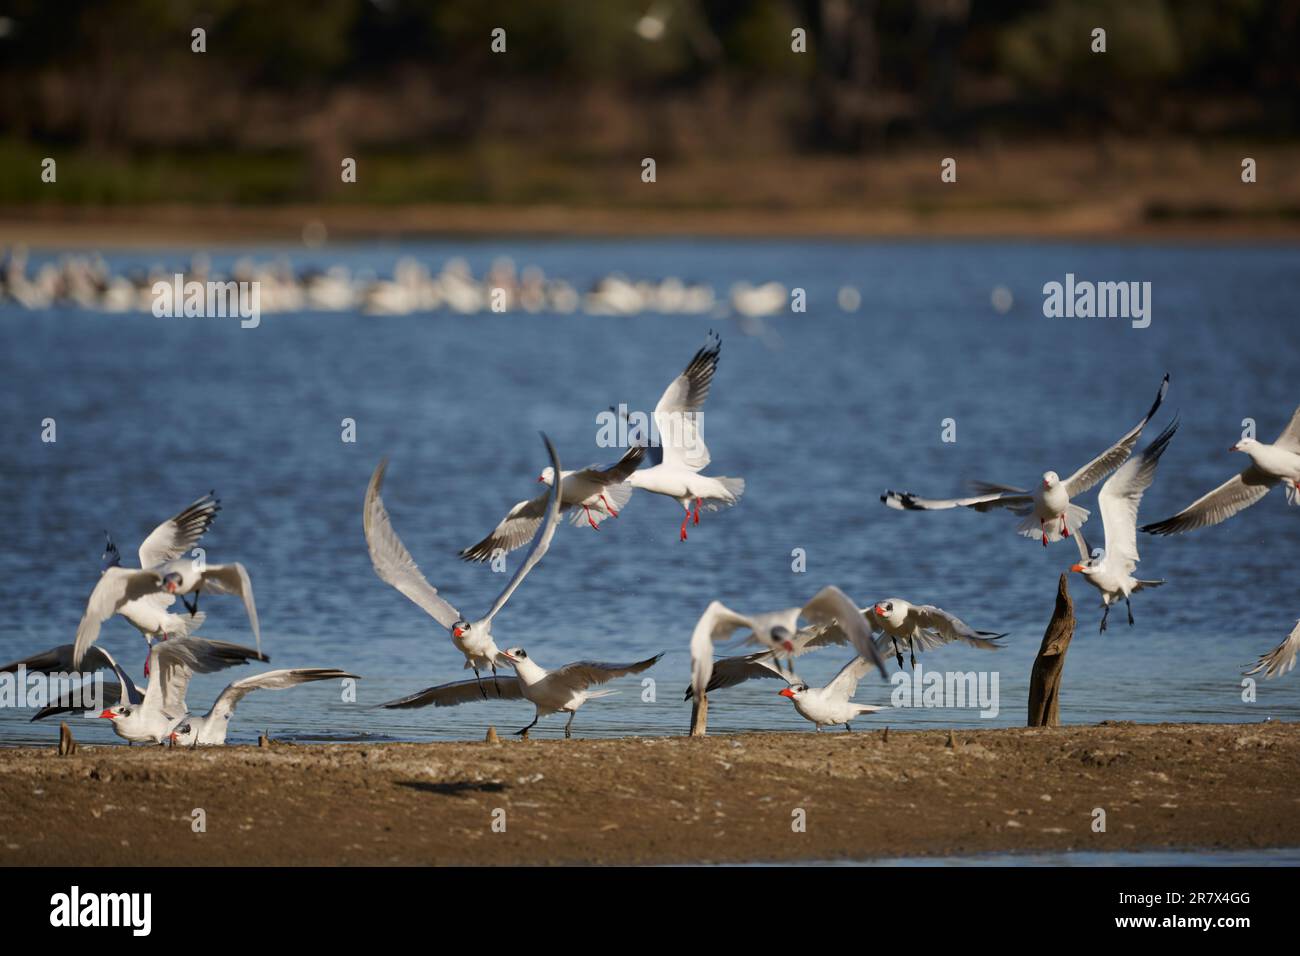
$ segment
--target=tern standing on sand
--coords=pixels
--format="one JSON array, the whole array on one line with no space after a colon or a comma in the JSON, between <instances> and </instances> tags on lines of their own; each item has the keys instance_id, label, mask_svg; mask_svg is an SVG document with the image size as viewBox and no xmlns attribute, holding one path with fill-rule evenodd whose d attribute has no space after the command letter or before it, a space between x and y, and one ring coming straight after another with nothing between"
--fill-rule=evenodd
<instances>
[{"instance_id":1,"label":"tern standing on sand","mask_svg":"<svg viewBox=\"0 0 1300 956\"><path fill-rule=\"evenodd\" d=\"M880 498L886 505L897 510L942 510L964 507L983 512L999 508L1005 508L1025 518L1017 528L1018 533L1029 538L1041 538L1043 545L1068 537L1086 522L1090 512L1071 502L1108 475L1128 459L1143 429L1162 404L1169 386L1169 376L1165 375L1153 404L1145 417L1116 443L1063 481L1055 471L1044 472L1039 486L1031 493L1026 489L990 483L978 483L976 496L957 499L925 499L910 493L889 490Z\"/></svg>"},{"instance_id":2,"label":"tern standing on sand","mask_svg":"<svg viewBox=\"0 0 1300 956\"><path fill-rule=\"evenodd\" d=\"M861 657L856 657L843 667L831 682L820 688L810 688L806 683L800 682L781 690L779 694L790 699L799 714L813 723L815 731L820 731L821 727L843 724L846 730L852 731L850 721L861 714L877 712L883 708L877 706L854 703L851 699L861 678L874 667L873 663Z\"/></svg>"},{"instance_id":3,"label":"tern standing on sand","mask_svg":"<svg viewBox=\"0 0 1300 956\"><path fill-rule=\"evenodd\" d=\"M103 650L98 649L119 678L123 696L118 704L104 709L98 716L111 720L114 733L130 742L162 743L187 715L186 696L190 680L194 673L209 673L248 663L250 659L261 659L260 653L235 645L192 637L186 637L155 643L150 650L153 677L143 692L137 688L122 668Z\"/></svg>"},{"instance_id":4,"label":"tern standing on sand","mask_svg":"<svg viewBox=\"0 0 1300 956\"><path fill-rule=\"evenodd\" d=\"M1103 484L1098 496L1105 538L1103 555L1099 558L1091 557L1086 539L1080 534L1077 540L1082 560L1071 567L1071 571L1083 574L1086 580L1101 593L1104 610L1099 630L1105 632L1110 608L1121 600L1125 601L1130 627L1134 622L1129 595L1138 591L1161 586L1164 581L1136 579L1132 574L1140 560L1136 544L1137 516L1142 496L1152 483L1158 462L1178 427L1176 422L1171 424L1137 457L1130 459Z\"/></svg>"},{"instance_id":5,"label":"tern standing on sand","mask_svg":"<svg viewBox=\"0 0 1300 956\"><path fill-rule=\"evenodd\" d=\"M687 541L687 523L692 520L698 526L701 507L711 511L737 504L744 491L745 481L740 478L706 476L699 473L711 463L711 456L703 440L702 409L710 390L720 355L720 339L715 336L697 352L683 372L665 390L653 412L654 425L659 435L659 446L649 451L653 466L632 472L627 481L632 487L673 498L686 510L680 530L680 541Z\"/></svg>"},{"instance_id":6,"label":"tern standing on sand","mask_svg":"<svg viewBox=\"0 0 1300 956\"><path fill-rule=\"evenodd\" d=\"M363 520L365 536L374 568L378 577L401 592L448 630L455 646L466 657L465 667L473 669L478 687L484 698L488 696L481 680L481 669L490 668L495 681L500 650L495 643L491 630L493 620L528 574L547 551L559 520L560 506L559 488L553 484L549 492L546 515L535 535L528 555L484 616L471 623L428 582L393 528L381 496L381 490L387 463L384 459L376 468L366 493ZM558 456L549 439L543 433L542 438L556 474L562 472Z\"/></svg>"},{"instance_id":7,"label":"tern standing on sand","mask_svg":"<svg viewBox=\"0 0 1300 956\"><path fill-rule=\"evenodd\" d=\"M1296 408L1288 425L1273 444L1263 443L1253 438L1244 438L1229 448L1229 452L1243 452L1251 458L1251 464L1240 473L1205 495L1171 518L1143 526L1140 530L1148 533L1168 535L1180 533L1217 524L1258 502L1277 484L1283 483L1288 503L1293 505L1300 504L1300 407Z\"/></svg>"},{"instance_id":8,"label":"tern standing on sand","mask_svg":"<svg viewBox=\"0 0 1300 956\"><path fill-rule=\"evenodd\" d=\"M514 733L524 737L543 715L566 711L570 716L564 727L565 738L571 737L571 726L576 712L586 701L616 693L612 690L590 691L589 687L623 676L642 672L655 664L663 654L630 664L613 664L578 660L550 672L534 662L523 648L512 648L499 653L515 670L517 676L497 679L492 686L496 692L492 696L501 699L526 699L535 705L535 716L532 723ZM452 706L480 699L471 681L459 681L428 688L403 698L382 704L387 709L402 709L429 706Z\"/></svg>"}]
</instances>

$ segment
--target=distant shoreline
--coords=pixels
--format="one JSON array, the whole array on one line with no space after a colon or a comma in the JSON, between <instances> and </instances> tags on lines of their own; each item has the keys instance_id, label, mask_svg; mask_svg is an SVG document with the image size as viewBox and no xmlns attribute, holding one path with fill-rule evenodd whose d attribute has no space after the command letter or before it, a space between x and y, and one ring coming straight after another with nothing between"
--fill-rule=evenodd
<instances>
[{"instance_id":1,"label":"distant shoreline","mask_svg":"<svg viewBox=\"0 0 1300 956\"><path fill-rule=\"evenodd\" d=\"M971 209L786 209L734 208L727 209L419 204L407 206L292 205L264 207L182 205L138 207L0 207L0 246L24 245L34 249L103 250L169 246L216 247L266 243L306 248L304 229L320 234L318 224L324 225L325 244L364 241L412 241L435 238L743 238L827 240L994 239L1010 240L1300 242L1300 217L1233 212L1152 216L1122 204L1099 203L1031 210Z\"/></svg>"},{"instance_id":2,"label":"distant shoreline","mask_svg":"<svg viewBox=\"0 0 1300 956\"><path fill-rule=\"evenodd\" d=\"M1040 851L1300 847L1296 794L1300 776L1300 723L1107 725L970 731L859 731L600 740L538 738L528 742L271 746L175 751L154 747L84 747L74 756L59 758L51 747L0 749L0 865L198 865L634 864L872 859ZM202 810L207 832L194 832L195 810Z\"/></svg>"}]
</instances>

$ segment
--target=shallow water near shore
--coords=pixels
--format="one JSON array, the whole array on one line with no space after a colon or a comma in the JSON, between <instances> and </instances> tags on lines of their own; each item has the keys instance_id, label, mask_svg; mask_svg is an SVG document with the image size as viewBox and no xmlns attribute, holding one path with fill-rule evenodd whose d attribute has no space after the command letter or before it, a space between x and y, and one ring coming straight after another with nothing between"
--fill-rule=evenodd
<instances>
[{"instance_id":1,"label":"shallow water near shore","mask_svg":"<svg viewBox=\"0 0 1300 956\"><path fill-rule=\"evenodd\" d=\"M618 452L596 446L597 414L613 402L648 411L712 327L723 335L722 360L706 414L712 474L745 477L747 493L738 508L705 515L682 544L676 503L640 493L598 532L562 525L550 552L493 625L500 646L523 646L545 667L577 659L633 660L666 650L650 688L631 678L579 711L573 731L585 737L681 734L689 724L687 643L694 621L712 597L742 610L794 605L833 582L864 603L893 596L942 606L979 628L1011 632L1000 653L950 647L920 656L926 670L998 672L999 713L985 720L975 708L914 708L861 717L853 729L1021 726L1031 665L1052 610L1057 578L1078 556L1070 541L1044 547L1016 536L1011 515L895 513L878 502L887 487L945 497L973 478L1029 485L1046 469L1072 472L1140 419L1166 370L1173 383L1157 427L1178 411L1182 424L1141 507L1144 521L1168 516L1243 467L1244 456L1226 454L1249 416L1270 441L1295 409L1294 370L1300 367L1300 251L1294 247L986 242L882 243L631 241L374 244L287 256L297 266L340 263L385 273L406 253L437 269L451 255L466 255L478 276L498 254L585 285L611 270L653 279L673 274L715 285L773 280L808 289L808 313L766 320L768 337L747 336L733 320L695 317L266 315L255 330L231 320L171 320L60 309L32 314L0 303L0 378L4 383L0 572L0 660L70 641L99 570L104 528L112 531L127 561L152 527L212 487L224 507L204 542L210 562L238 560L249 566L272 666L333 666L364 674L356 705L325 686L251 695L239 705L230 739L247 743L264 730L285 739L355 741L481 739L489 723L505 734L530 722L532 706L512 701L389 713L371 705L468 674L446 636L424 613L373 575L361 530L361 498L378 459L391 458L384 495L395 526L429 579L467 615L483 613L505 578L455 555L487 533L517 500L534 495L545 458L537 431L551 435L567 468L615 458ZM1135 597L1132 629L1120 607L1101 636L1096 592L1072 575L1079 626L1064 673L1063 721L1300 721L1300 673L1259 684L1257 702L1243 702L1240 671L1296 625L1300 513L1278 492L1220 527L1166 540L1140 536L1141 574L1169 584ZM1081 279L1152 282L1152 325L1141 330L1120 319L1044 319L1041 287L1070 273ZM709 701L711 730L811 730L767 680L720 692ZM252 643L238 600L204 596L208 637ZM30 709L0 708L0 744L50 744L58 727L29 723ZM101 641L139 674L145 644L120 618L107 623ZM187 263L190 251L109 255L113 269ZM800 676L820 684L848 659L836 649L801 659ZM189 702L199 712L242 671L195 678ZM115 741L106 722L75 719L73 733L88 743ZM888 707L891 686L867 678L856 699ZM834 304L843 283L862 291L861 309L847 315ZM1010 289L1015 305L1001 315L989 303L996 285ZM1080 502L1095 513L1084 532L1101 545L1095 491ZM534 735L559 736L562 716L541 721ZM41 443L42 419L57 420L58 442ZM356 420L357 443L340 442L342 419ZM793 550L804 549L807 573L792 573ZM957 442L941 441L942 422L955 419ZM265 260L280 250L243 250Z\"/></svg>"}]
</instances>

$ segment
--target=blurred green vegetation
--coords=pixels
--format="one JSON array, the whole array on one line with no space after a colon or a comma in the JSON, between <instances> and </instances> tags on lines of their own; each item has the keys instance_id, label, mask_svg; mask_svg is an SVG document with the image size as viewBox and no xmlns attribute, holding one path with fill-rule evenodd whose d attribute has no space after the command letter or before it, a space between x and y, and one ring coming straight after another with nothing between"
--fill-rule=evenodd
<instances>
[{"instance_id":1,"label":"blurred green vegetation","mask_svg":"<svg viewBox=\"0 0 1300 956\"><path fill-rule=\"evenodd\" d=\"M316 201L586 202L605 181L647 154L662 162L725 160L727 156L856 155L926 143L1091 140L1101 134L1141 138L1266 137L1287 142L1300 130L1300 2L1131 0L577 0L287 0L10 0L0 15L0 201L117 204L176 201L252 204ZM364 170L356 186L340 189L338 163L355 155ZM59 189L42 188L38 163L47 155L59 159ZM1107 53L1090 52L1092 29L1107 29ZM807 32L807 54L791 52L791 30ZM491 52L491 31L506 29L507 52ZM191 52L193 29L206 30L206 53Z\"/></svg>"}]
</instances>

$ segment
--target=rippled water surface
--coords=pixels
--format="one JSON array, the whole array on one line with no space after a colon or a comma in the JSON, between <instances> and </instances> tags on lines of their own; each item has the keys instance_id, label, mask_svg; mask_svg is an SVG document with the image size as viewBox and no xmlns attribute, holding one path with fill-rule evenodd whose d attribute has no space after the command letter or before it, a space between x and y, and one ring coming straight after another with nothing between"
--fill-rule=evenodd
<instances>
[{"instance_id":1,"label":"rippled water surface","mask_svg":"<svg viewBox=\"0 0 1300 956\"><path fill-rule=\"evenodd\" d=\"M723 334L722 361L706 413L713 474L744 476L748 490L738 508L705 516L686 544L677 540L680 510L671 500L640 494L598 533L563 525L549 554L495 622L499 644L524 646L544 666L582 658L631 660L664 650L651 703L636 678L580 711L574 730L588 736L681 733L688 723L686 646L694 620L714 596L741 610L794 605L833 582L865 602L895 595L948 608L978 627L1012 633L996 655L956 646L923 657L923 665L946 670L996 669L1001 711L991 720L970 709L916 709L862 718L855 728L1021 725L1029 671L1053 605L1057 577L1077 556L1069 541L1045 549L1014 534L1010 515L893 513L878 502L886 487L949 495L973 477L1026 485L1050 468L1067 474L1118 437L1144 413L1165 370L1174 378L1160 422L1180 411L1182 426L1143 505L1143 518L1164 518L1242 467L1245 458L1225 453L1251 416L1271 441L1298 403L1300 256L1294 248L1105 245L632 241L476 244L467 253L478 274L500 253L586 285L599 274L700 279L724 290L735 280L774 280L808 289L809 312L772 320L763 339L720 317L266 315L256 330L225 321L0 308L1 476L0 659L70 641L99 567L103 528L112 530L127 554L154 525L212 487L224 508L205 540L209 561L242 560L254 579L266 647L276 666L339 666L364 675L357 707L326 686L251 695L240 707L231 739L248 741L262 731L305 739L459 739L524 726L533 708L517 701L390 713L365 706L463 675L459 653L424 613L373 575L361 533L361 498L377 460L391 457L385 495L396 526L431 581L469 616L483 613L504 577L455 559L520 499L536 493L544 428L569 467L615 457L596 445L596 413L614 401L648 410L713 326ZM1141 540L1141 573L1170 583L1135 599L1135 628L1118 613L1101 636L1096 594L1074 577L1081 627L1067 659L1062 710L1066 722L1300 720L1300 673L1261 684L1257 702L1242 702L1241 668L1282 639L1299 617L1300 514L1278 492L1231 522L1187 537ZM1141 331L1120 320L1044 319L1041 286L1065 276L1153 282L1153 324ZM716 730L808 728L768 680L714 694L709 721ZM401 253L437 266L465 243L332 249L310 261L386 271ZM252 640L237 600L205 597L209 637ZM0 709L0 742L50 742L58 728L28 722L31 710ZM145 645L120 618L100 638L139 671ZM799 671L813 683L831 676L847 655L831 650L804 658ZM231 674L197 677L189 703L203 711ZM114 268L183 263L189 254L112 256ZM862 290L861 310L848 316L833 304L841 283ZM80 740L114 740L104 722L76 721ZM889 686L867 679L857 699L888 705ZM989 306L999 284L1016 299L1005 316ZM340 442L341 419L356 419L357 443ZM58 442L41 443L42 419L56 419ZM941 422L955 419L957 442L940 441ZM806 552L807 573L790 571L795 548ZM549 717L538 732L558 735L563 718Z\"/></svg>"}]
</instances>

